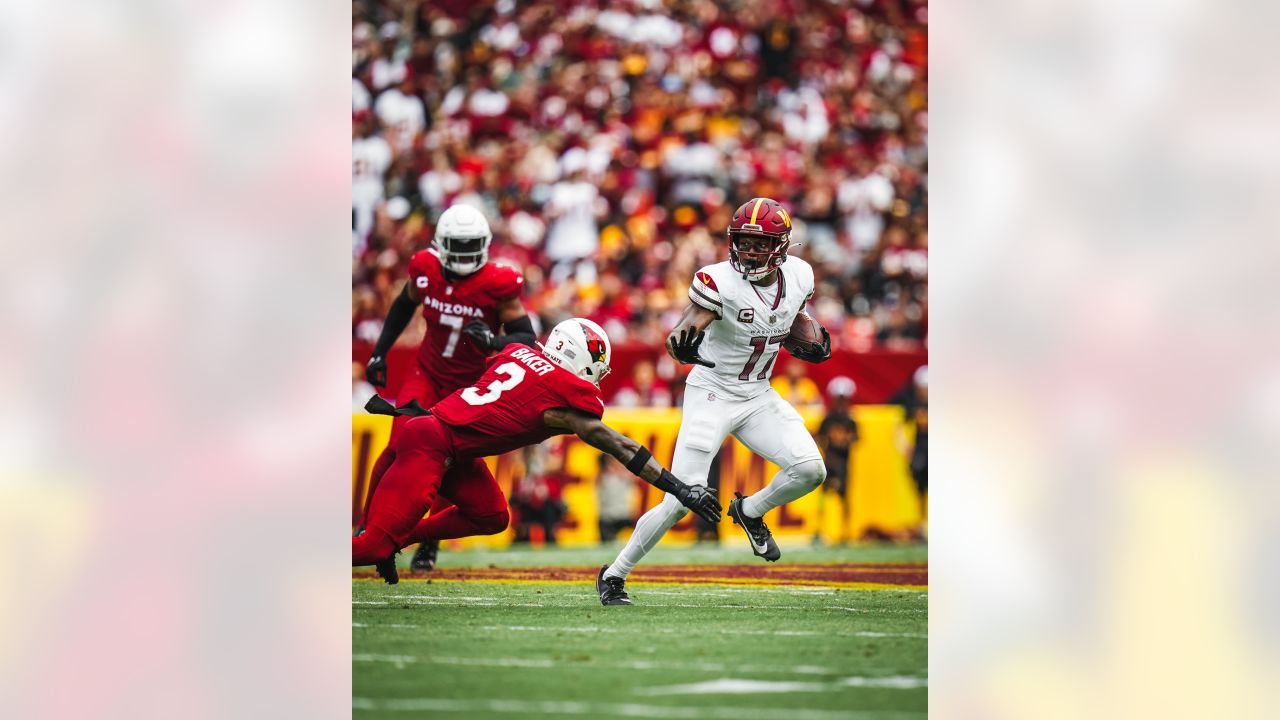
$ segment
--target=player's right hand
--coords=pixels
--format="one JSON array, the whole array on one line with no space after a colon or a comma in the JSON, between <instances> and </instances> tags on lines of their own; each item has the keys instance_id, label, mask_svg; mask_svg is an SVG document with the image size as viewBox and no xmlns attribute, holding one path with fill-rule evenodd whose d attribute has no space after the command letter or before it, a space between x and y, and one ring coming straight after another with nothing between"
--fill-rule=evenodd
<instances>
[{"instance_id":1,"label":"player's right hand","mask_svg":"<svg viewBox=\"0 0 1280 720\"><path fill-rule=\"evenodd\" d=\"M369 360L366 369L366 378L374 387L385 387L387 380L387 366L385 358L379 355L374 355Z\"/></svg>"},{"instance_id":2,"label":"player's right hand","mask_svg":"<svg viewBox=\"0 0 1280 720\"><path fill-rule=\"evenodd\" d=\"M705 336L705 331L696 331L692 328L683 328L677 333L672 333L667 340L668 349L673 358L684 364L696 364L711 368L715 368L715 363L701 358L698 354L698 350Z\"/></svg>"},{"instance_id":3,"label":"player's right hand","mask_svg":"<svg viewBox=\"0 0 1280 720\"><path fill-rule=\"evenodd\" d=\"M683 505L698 515L708 523L715 524L721 520L721 509L719 500L714 490L705 486L687 484L677 492L676 497Z\"/></svg>"}]
</instances>

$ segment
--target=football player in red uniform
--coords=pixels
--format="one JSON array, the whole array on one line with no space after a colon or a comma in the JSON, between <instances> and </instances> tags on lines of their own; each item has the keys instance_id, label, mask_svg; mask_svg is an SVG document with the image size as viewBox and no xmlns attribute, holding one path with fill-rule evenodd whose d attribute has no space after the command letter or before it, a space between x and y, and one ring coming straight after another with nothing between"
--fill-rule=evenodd
<instances>
[{"instance_id":1,"label":"football player in red uniform","mask_svg":"<svg viewBox=\"0 0 1280 720\"><path fill-rule=\"evenodd\" d=\"M535 340L533 326L519 298L524 283L521 273L513 267L488 262L488 249L493 236L482 212L468 205L456 205L445 210L437 224L432 248L416 253L410 262L408 281L390 309L365 373L372 385L385 388L387 375L386 354L411 320L416 307L421 306L428 327L415 364L396 396L398 405L414 401L427 408L455 390L475 382L484 370L486 355L514 343L532 346ZM363 524L366 525L375 490L395 458L394 445L408 418L401 416L394 419L389 443L373 466ZM438 543L424 543L415 554L413 568L429 570L434 566ZM443 500L432 512L444 512L449 504Z\"/></svg>"},{"instance_id":2,"label":"football player in red uniform","mask_svg":"<svg viewBox=\"0 0 1280 720\"><path fill-rule=\"evenodd\" d=\"M604 405L598 383L609 372L611 349L603 329L589 320L574 318L558 323L539 350L524 346L509 346L489 360L487 369L476 383L453 393L426 411L415 405L395 409L377 396L366 406L372 412L406 416L402 431L393 442L395 459L378 488L364 532L353 538L353 566L373 564L387 583L397 583L394 553L410 543L501 532L508 524L507 500L482 458L538 443L554 435L574 433L587 443L615 457L632 472L675 498L712 524L720 520L721 508L713 489L683 483L656 461L647 449L602 423ZM439 493L454 502L454 508L422 518ZM624 592L608 604L630 604ZM480 519L482 526L458 520L467 518Z\"/></svg>"}]
</instances>

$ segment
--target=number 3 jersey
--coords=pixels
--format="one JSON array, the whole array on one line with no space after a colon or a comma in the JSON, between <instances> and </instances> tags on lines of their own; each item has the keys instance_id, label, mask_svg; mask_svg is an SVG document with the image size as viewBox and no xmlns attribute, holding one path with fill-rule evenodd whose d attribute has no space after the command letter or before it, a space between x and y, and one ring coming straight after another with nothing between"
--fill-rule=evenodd
<instances>
[{"instance_id":1,"label":"number 3 jersey","mask_svg":"<svg viewBox=\"0 0 1280 720\"><path fill-rule=\"evenodd\" d=\"M687 385L715 393L718 397L740 400L750 399L769 389L769 382L777 356L797 314L803 310L814 291L814 277L812 267L799 257L790 256L779 268L778 280L769 287L754 286L726 262L707 266L695 273L688 295L692 302L716 314L717 318L708 327L698 355L716 364L713 369L696 364L688 376Z\"/></svg>"},{"instance_id":2,"label":"number 3 jersey","mask_svg":"<svg viewBox=\"0 0 1280 720\"><path fill-rule=\"evenodd\" d=\"M519 296L523 286L523 277L519 271L507 265L487 263L471 275L450 280L446 276L438 256L428 249L415 254L409 263L409 280L422 298L422 312L428 328L418 353L418 364L442 393L469 385L481 375L487 352L479 347L471 337L462 332L463 328L474 320L481 320L496 334L499 328L497 308L501 303Z\"/></svg>"},{"instance_id":3,"label":"number 3 jersey","mask_svg":"<svg viewBox=\"0 0 1280 720\"><path fill-rule=\"evenodd\" d=\"M598 386L554 364L539 351L523 345L513 344L490 358L488 366L475 384L457 391L437 403L431 413L453 430L456 454L474 457L490 456L537 443L559 434L566 434L568 430L547 426L543 420L543 412L556 408L572 408L597 418L602 417L605 408Z\"/></svg>"}]
</instances>

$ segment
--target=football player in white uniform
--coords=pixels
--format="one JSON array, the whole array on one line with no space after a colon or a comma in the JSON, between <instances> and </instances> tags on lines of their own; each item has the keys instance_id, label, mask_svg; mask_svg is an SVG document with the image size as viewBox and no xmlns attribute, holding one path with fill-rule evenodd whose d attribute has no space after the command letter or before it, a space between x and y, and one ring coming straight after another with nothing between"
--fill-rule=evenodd
<instances>
[{"instance_id":1,"label":"football player in white uniform","mask_svg":"<svg viewBox=\"0 0 1280 720\"><path fill-rule=\"evenodd\" d=\"M791 227L788 212L774 199L755 198L738 208L729 226L730 260L698 270L689 290L690 303L667 341L668 354L681 363L696 364L688 377L681 423L671 471L690 484L706 485L709 468L727 435L731 434L754 452L782 469L762 490L746 498L739 494L729 503L728 514L746 533L754 553L768 561L776 561L781 553L761 517L768 511L813 491L825 480L825 466L817 446L797 411L769 386L774 363L795 320L814 291L813 269L802 259L788 256ZM687 511L675 497L669 495L640 518L630 539L613 563L603 569L596 584L603 605L631 605L623 583L636 564ZM787 343L788 351L801 360L818 363L830 357L830 335L822 328L822 343Z\"/></svg>"}]
</instances>

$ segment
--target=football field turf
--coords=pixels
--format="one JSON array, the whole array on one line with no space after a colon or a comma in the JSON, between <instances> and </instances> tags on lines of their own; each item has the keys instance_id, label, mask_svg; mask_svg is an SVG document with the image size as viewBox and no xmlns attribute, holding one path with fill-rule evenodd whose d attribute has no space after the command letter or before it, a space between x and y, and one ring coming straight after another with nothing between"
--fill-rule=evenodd
<instances>
[{"instance_id":1,"label":"football field turf","mask_svg":"<svg viewBox=\"0 0 1280 720\"><path fill-rule=\"evenodd\" d=\"M595 569L615 556L618 546L583 549L444 552L437 572L406 578L391 587L358 571L352 590L353 713L355 717L510 718L731 718L735 720L834 720L838 718L913 718L927 715L927 570L925 546L818 548L783 545L783 561L768 565L734 543L718 547L658 548L635 572L627 586L635 606L601 607L594 588Z\"/></svg>"}]
</instances>

